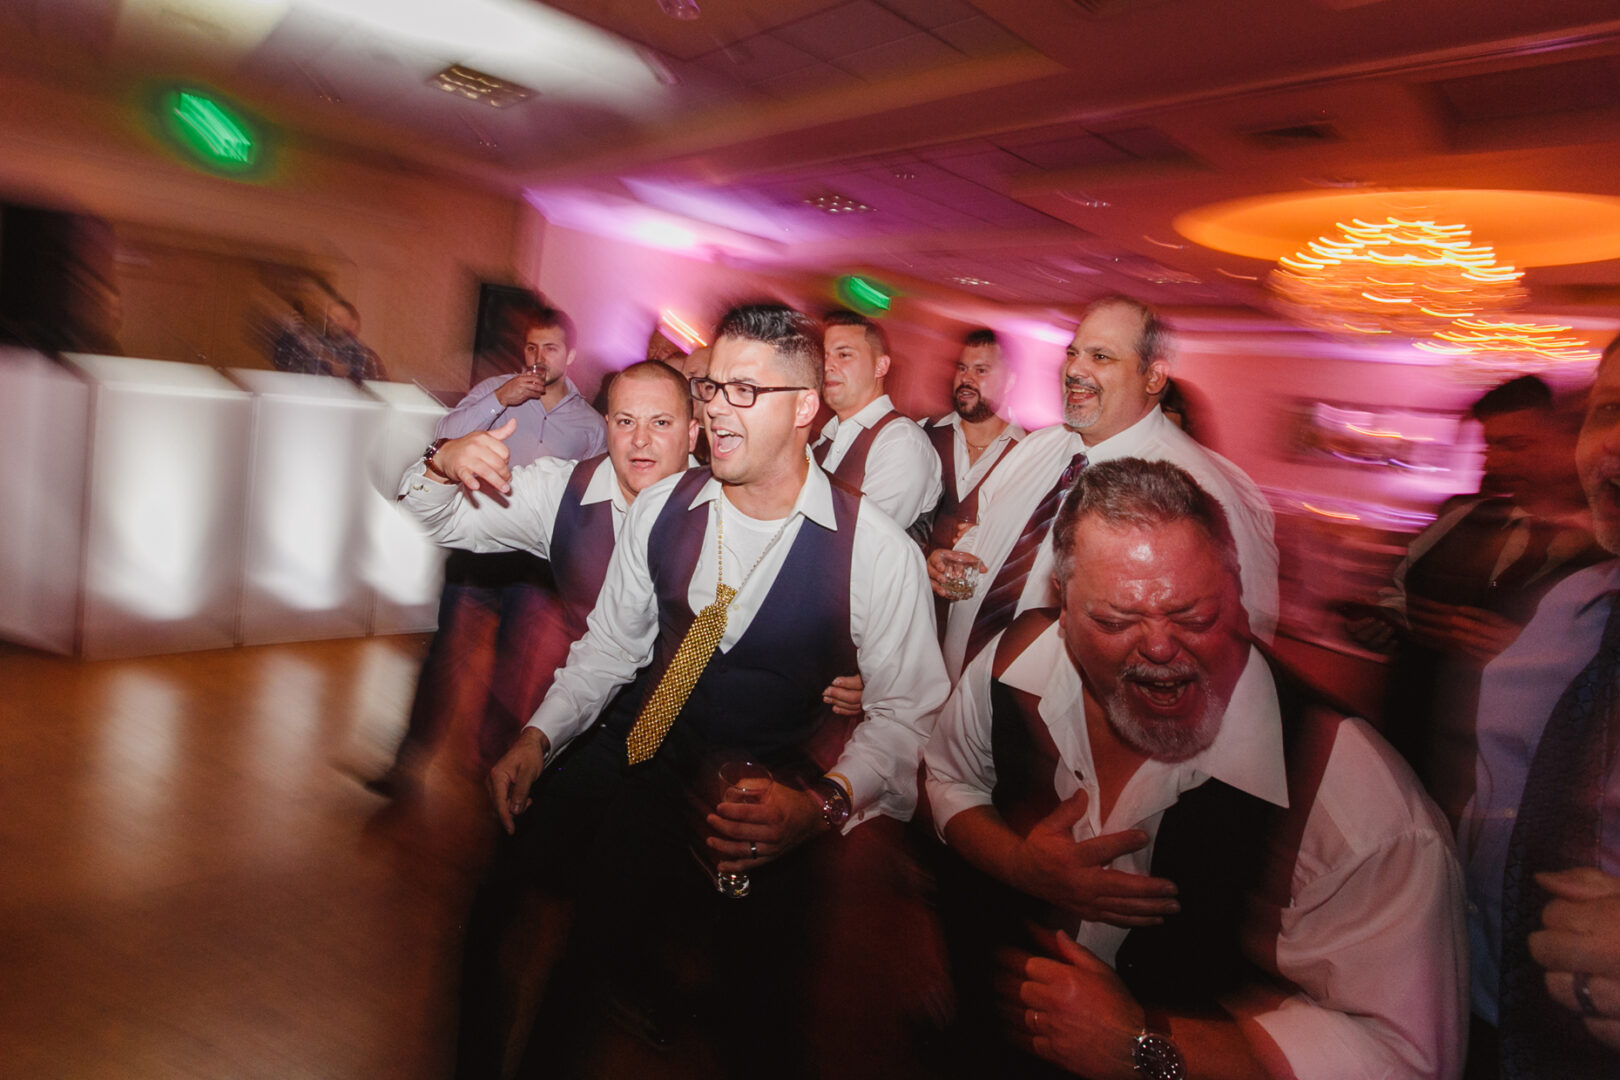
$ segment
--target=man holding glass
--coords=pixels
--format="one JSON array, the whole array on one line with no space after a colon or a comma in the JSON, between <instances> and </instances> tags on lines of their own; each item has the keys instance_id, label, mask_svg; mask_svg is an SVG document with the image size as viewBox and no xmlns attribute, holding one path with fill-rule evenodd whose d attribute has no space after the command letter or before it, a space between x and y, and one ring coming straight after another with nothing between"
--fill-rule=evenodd
<instances>
[{"instance_id":1,"label":"man holding glass","mask_svg":"<svg viewBox=\"0 0 1620 1080\"><path fill-rule=\"evenodd\" d=\"M530 786L570 742L590 730L590 752L615 755L623 773L620 792L604 817L586 880L595 902L583 904L573 946L614 981L615 1005L647 1014L683 969L681 957L662 957L670 945L700 940L720 976L714 1015L725 1019L715 1052L738 1064L770 1051L773 1067L835 1073L842 1054L867 1058L901 1042L902 1009L917 970L895 965L892 986L849 971L874 949L849 933L858 914L876 938L886 917L902 929L878 938L878 948L901 948L920 920L899 914L894 876L901 822L912 814L920 748L948 688L928 615L930 596L920 552L893 521L831 483L806 452L820 400L822 354L814 321L780 304L733 308L717 327L708 377L692 381L712 450L712 465L649 487L632 507L587 630L534 717L489 779L497 811L506 826L528 806ZM776 781L748 800L728 790L694 837L688 807L716 758L727 754L765 764ZM846 722L822 702L831 679L851 670L864 677L863 715ZM748 900L724 900L688 852L694 843L711 856L711 870L753 879ZM878 1006L850 1010L851 991Z\"/></svg>"}]
</instances>

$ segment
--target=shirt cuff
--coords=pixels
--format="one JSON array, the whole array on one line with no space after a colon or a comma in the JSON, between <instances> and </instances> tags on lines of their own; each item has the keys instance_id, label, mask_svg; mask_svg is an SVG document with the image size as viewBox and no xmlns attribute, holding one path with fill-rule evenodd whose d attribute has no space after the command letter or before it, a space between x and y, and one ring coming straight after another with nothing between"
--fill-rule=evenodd
<instances>
[{"instance_id":1,"label":"shirt cuff","mask_svg":"<svg viewBox=\"0 0 1620 1080\"><path fill-rule=\"evenodd\" d=\"M398 494L399 499L413 504L433 506L446 504L454 498L459 485L440 481L428 476L426 461L419 461L406 471L402 478Z\"/></svg>"},{"instance_id":2,"label":"shirt cuff","mask_svg":"<svg viewBox=\"0 0 1620 1080\"><path fill-rule=\"evenodd\" d=\"M1340 1080L1409 1075L1407 1063L1380 1054L1365 1033L1359 1030L1359 1021L1345 1014L1318 1004L1297 994L1275 1008L1252 1019L1274 1042L1278 1051L1286 1058L1294 1076Z\"/></svg>"},{"instance_id":3,"label":"shirt cuff","mask_svg":"<svg viewBox=\"0 0 1620 1080\"><path fill-rule=\"evenodd\" d=\"M959 781L938 781L931 778L926 782L930 809L936 831L943 842L945 826L957 815L968 810L994 804L990 793L970 784Z\"/></svg>"}]
</instances>

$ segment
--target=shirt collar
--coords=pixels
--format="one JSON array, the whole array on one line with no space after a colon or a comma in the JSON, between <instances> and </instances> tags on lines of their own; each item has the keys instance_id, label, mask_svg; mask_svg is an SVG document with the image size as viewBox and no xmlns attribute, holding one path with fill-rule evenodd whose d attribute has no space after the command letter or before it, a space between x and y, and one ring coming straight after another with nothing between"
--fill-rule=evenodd
<instances>
[{"instance_id":1,"label":"shirt collar","mask_svg":"<svg viewBox=\"0 0 1620 1080\"><path fill-rule=\"evenodd\" d=\"M824 435L829 438L834 437L843 423L847 423L859 429L869 428L894 408L892 402L888 394L881 394L853 415L845 422L841 422L836 415L831 418L823 430Z\"/></svg>"},{"instance_id":2,"label":"shirt collar","mask_svg":"<svg viewBox=\"0 0 1620 1080\"><path fill-rule=\"evenodd\" d=\"M589 505L611 500L619 511L627 510L628 505L621 487L618 482L611 458L605 457L596 467L581 499L582 505Z\"/></svg>"},{"instance_id":3,"label":"shirt collar","mask_svg":"<svg viewBox=\"0 0 1620 1080\"><path fill-rule=\"evenodd\" d=\"M802 515L809 520L831 531L836 531L836 520L833 509L830 477L810 458L806 449L807 470L805 481L788 516ZM707 481L702 485L690 503L689 509L720 499L722 483L711 474Z\"/></svg>"},{"instance_id":4,"label":"shirt collar","mask_svg":"<svg viewBox=\"0 0 1620 1080\"><path fill-rule=\"evenodd\" d=\"M1283 749L1280 706L1268 666L1259 651L1251 646L1245 668L1234 689L1215 741L1196 757L1168 768L1180 778L1175 790L1187 790L1209 776L1262 800L1284 807L1288 806L1287 775ZM1010 687L1036 695L1040 700L1040 712L1064 760L1089 775L1094 774L1089 743L1084 737L1084 688L1078 671L1070 658L1054 623L1006 669L1000 681Z\"/></svg>"},{"instance_id":5,"label":"shirt collar","mask_svg":"<svg viewBox=\"0 0 1620 1080\"><path fill-rule=\"evenodd\" d=\"M1155 404L1145 416L1126 429L1098 443L1084 447L1088 458L1094 460L1112 460L1125 457L1136 456L1136 452L1162 434L1164 426L1175 427L1163 414L1159 407Z\"/></svg>"}]
</instances>

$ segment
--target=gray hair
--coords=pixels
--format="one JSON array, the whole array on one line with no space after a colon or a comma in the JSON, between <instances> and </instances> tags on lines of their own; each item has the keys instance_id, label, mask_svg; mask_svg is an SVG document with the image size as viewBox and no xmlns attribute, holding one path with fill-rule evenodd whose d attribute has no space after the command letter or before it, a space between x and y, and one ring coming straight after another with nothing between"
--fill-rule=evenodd
<instances>
[{"instance_id":1,"label":"gray hair","mask_svg":"<svg viewBox=\"0 0 1620 1080\"><path fill-rule=\"evenodd\" d=\"M1062 504L1052 531L1058 581L1063 584L1071 573L1076 533L1081 520L1094 516L1116 527L1157 528L1183 521L1191 523L1205 535L1241 589L1240 570L1236 544L1226 514L1218 501L1200 486L1188 472L1166 461L1123 458L1085 468Z\"/></svg>"},{"instance_id":2,"label":"gray hair","mask_svg":"<svg viewBox=\"0 0 1620 1080\"><path fill-rule=\"evenodd\" d=\"M1096 311L1113 306L1125 307L1137 313L1141 319L1142 324L1135 346L1139 358L1138 367L1139 373L1146 374L1153 362L1168 359L1169 328L1153 307L1123 294L1109 294L1092 301L1083 309L1082 319Z\"/></svg>"}]
</instances>

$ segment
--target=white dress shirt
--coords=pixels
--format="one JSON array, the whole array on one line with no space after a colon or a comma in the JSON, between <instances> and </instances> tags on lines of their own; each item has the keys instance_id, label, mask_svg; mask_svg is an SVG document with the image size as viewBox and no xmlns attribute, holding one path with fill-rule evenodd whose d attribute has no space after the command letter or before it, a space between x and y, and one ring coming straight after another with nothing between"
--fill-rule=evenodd
<instances>
[{"instance_id":1,"label":"white dress shirt","mask_svg":"<svg viewBox=\"0 0 1620 1080\"><path fill-rule=\"evenodd\" d=\"M1467 865L1475 1012L1492 1023L1498 1022L1503 880L1509 843L1530 768L1544 728L1563 693L1598 652L1609 613L1608 595L1620 589L1620 561L1608 561L1572 574L1547 593L1519 637L1485 667L1481 680L1477 724L1476 790L1459 824L1459 843ZM1599 870L1620 876L1620 769L1606 779L1599 810Z\"/></svg>"},{"instance_id":2,"label":"white dress shirt","mask_svg":"<svg viewBox=\"0 0 1620 1080\"><path fill-rule=\"evenodd\" d=\"M904 416L889 424L875 436L867 457L862 493L904 529L937 505L943 489L941 464L927 436L917 424ZM842 423L835 415L824 427L816 446L830 440L831 445L821 466L830 473L837 469L860 433L878 422L895 408L887 395L881 395Z\"/></svg>"},{"instance_id":3,"label":"white dress shirt","mask_svg":"<svg viewBox=\"0 0 1620 1080\"><path fill-rule=\"evenodd\" d=\"M1245 949L1249 960L1296 985L1299 991L1252 1018L1262 1026L1300 1078L1454 1077L1460 1073L1465 1044L1467 974L1461 873L1444 821L1394 752L1360 720L1346 720L1340 726L1301 844L1275 949ZM1253 648L1211 746L1185 763L1145 762L1131 777L1104 821L1086 725L1083 685L1054 623L1006 669L1002 682L1040 697L1039 710L1060 754L1053 785L1061 798L1086 790L1087 811L1073 829L1076 841L1138 828L1155 839L1165 811L1185 792L1213 777L1274 805L1288 805L1280 714L1274 683L1263 658ZM942 713L926 752L928 796L940 829L962 810L990 804L996 778L991 749L990 677L997 637L969 664ZM1111 965L1128 931L1089 920L1081 925L1078 941ZM1154 844L1111 862L1113 869L1149 874Z\"/></svg>"},{"instance_id":4,"label":"white dress shirt","mask_svg":"<svg viewBox=\"0 0 1620 1080\"><path fill-rule=\"evenodd\" d=\"M854 794L850 827L876 812L906 820L915 808L917 767L933 718L948 689L933 633L932 600L920 551L888 517L863 506L854 527L850 589L851 633L864 686L862 701L865 719L854 728L834 771L849 779ZM557 749L595 722L615 689L628 682L651 660L658 633L658 601L649 570L647 549L651 530L676 484L671 477L644 490L631 507L584 638L574 644L565 667L531 721ZM740 590L729 606L720 651L728 651L741 639L768 593L806 519L835 529L830 479L812 463L779 541L767 549L753 571L735 548L757 548L734 529L727 532L724 581ZM717 581L715 521L717 513L738 514L723 498L721 484L712 478L698 492L689 506L711 504L705 536L687 598L694 612L714 601Z\"/></svg>"},{"instance_id":5,"label":"white dress shirt","mask_svg":"<svg viewBox=\"0 0 1620 1080\"><path fill-rule=\"evenodd\" d=\"M953 428L953 455L956 499L960 501L981 481L994 465L1018 440L1022 440L1028 433L1019 423L1009 421L1002 431L983 449L975 462L970 458L960 415L953 411L933 423L933 427L949 426Z\"/></svg>"},{"instance_id":6,"label":"white dress shirt","mask_svg":"<svg viewBox=\"0 0 1620 1080\"><path fill-rule=\"evenodd\" d=\"M1274 514L1255 484L1239 467L1196 443L1155 407L1126 431L1087 447L1079 434L1059 424L1034 432L1017 444L979 490L978 525L967 532L955 547L977 555L988 567L972 597L951 603L943 648L947 670L953 680L959 675L971 628L982 601L1036 506L1054 484L1075 452L1085 452L1089 465L1130 457L1167 461L1186 470L1224 508L1238 548L1243 599L1254 635L1268 642L1275 634L1279 603L1277 577L1278 555L1274 537ZM1016 609L1057 606L1050 534L1039 548Z\"/></svg>"},{"instance_id":7,"label":"white dress shirt","mask_svg":"<svg viewBox=\"0 0 1620 1080\"><path fill-rule=\"evenodd\" d=\"M404 473L399 490L399 503L422 523L430 539L439 544L484 553L520 549L548 559L558 509L577 461L544 457L512 470L511 492L504 506L483 491L469 497L459 484L441 483L427 476L425 462L418 461ZM584 506L611 500L615 536L622 527L628 506L609 459L604 458L597 466L580 501Z\"/></svg>"}]
</instances>

